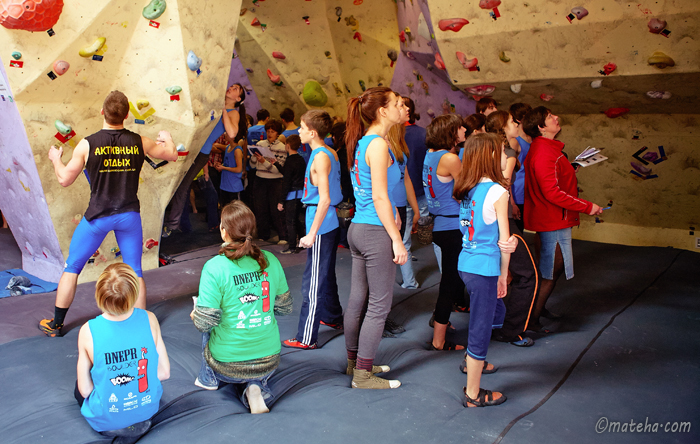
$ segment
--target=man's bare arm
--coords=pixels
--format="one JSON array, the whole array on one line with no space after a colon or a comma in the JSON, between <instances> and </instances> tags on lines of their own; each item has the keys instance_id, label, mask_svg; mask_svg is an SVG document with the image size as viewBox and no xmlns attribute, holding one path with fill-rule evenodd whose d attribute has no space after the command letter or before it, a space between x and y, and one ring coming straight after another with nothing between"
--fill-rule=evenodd
<instances>
[{"instance_id":1,"label":"man's bare arm","mask_svg":"<svg viewBox=\"0 0 700 444\"><path fill-rule=\"evenodd\" d=\"M170 134L168 131L160 131L156 141L142 135L142 144L145 154L151 157L171 161L176 161L178 157L177 150Z\"/></svg>"},{"instance_id":2,"label":"man's bare arm","mask_svg":"<svg viewBox=\"0 0 700 444\"><path fill-rule=\"evenodd\" d=\"M85 167L87 160L90 147L89 143L86 139L82 139L78 144L74 150L70 160L65 166L61 159L63 152L63 147L57 148L51 145L48 156L53 165L56 176L61 186L66 187L72 184Z\"/></svg>"}]
</instances>

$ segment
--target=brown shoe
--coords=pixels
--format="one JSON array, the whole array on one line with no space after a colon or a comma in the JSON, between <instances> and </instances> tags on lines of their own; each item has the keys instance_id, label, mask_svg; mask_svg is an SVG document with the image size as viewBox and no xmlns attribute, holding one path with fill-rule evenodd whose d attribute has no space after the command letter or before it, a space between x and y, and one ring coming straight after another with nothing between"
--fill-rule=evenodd
<instances>
[{"instance_id":1,"label":"brown shoe","mask_svg":"<svg viewBox=\"0 0 700 444\"><path fill-rule=\"evenodd\" d=\"M390 367L386 365L373 365L372 374L382 373L390 371ZM356 366L356 360L348 359L347 369L346 370L346 374L353 377L353 372Z\"/></svg>"},{"instance_id":2,"label":"brown shoe","mask_svg":"<svg viewBox=\"0 0 700 444\"><path fill-rule=\"evenodd\" d=\"M353 379L351 385L352 388L367 389L387 389L398 388L402 384L397 380L389 380L377 377L365 370L360 370L355 368L353 372Z\"/></svg>"}]
</instances>

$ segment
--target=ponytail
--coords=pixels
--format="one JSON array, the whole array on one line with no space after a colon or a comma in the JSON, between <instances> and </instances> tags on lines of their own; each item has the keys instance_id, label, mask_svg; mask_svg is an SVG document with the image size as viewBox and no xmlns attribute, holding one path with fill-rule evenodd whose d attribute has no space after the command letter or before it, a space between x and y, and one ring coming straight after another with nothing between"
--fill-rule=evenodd
<instances>
[{"instance_id":1,"label":"ponytail","mask_svg":"<svg viewBox=\"0 0 700 444\"><path fill-rule=\"evenodd\" d=\"M348 115L346 123L345 143L348 154L348 167L351 171L354 166L356 149L358 141L362 138L366 130L366 125L372 125L377 119L377 113L379 108L386 107L390 99L390 94L394 93L389 87L374 87L368 89L359 96L350 98L348 102Z\"/></svg>"},{"instance_id":2,"label":"ponytail","mask_svg":"<svg viewBox=\"0 0 700 444\"><path fill-rule=\"evenodd\" d=\"M229 243L223 243L218 253L220 255L225 255L229 260L236 261L246 256L249 256L257 261L260 267L260 272L263 272L269 266L267 259L262 251L253 241L252 236L246 236L246 238Z\"/></svg>"},{"instance_id":3,"label":"ponytail","mask_svg":"<svg viewBox=\"0 0 700 444\"><path fill-rule=\"evenodd\" d=\"M263 252L253 241L256 231L256 222L255 217L250 209L242 201L233 201L225 206L222 211L221 218L221 225L232 241L222 245L218 253L233 261L249 256L258 262L261 272L265 270L269 264Z\"/></svg>"}]
</instances>

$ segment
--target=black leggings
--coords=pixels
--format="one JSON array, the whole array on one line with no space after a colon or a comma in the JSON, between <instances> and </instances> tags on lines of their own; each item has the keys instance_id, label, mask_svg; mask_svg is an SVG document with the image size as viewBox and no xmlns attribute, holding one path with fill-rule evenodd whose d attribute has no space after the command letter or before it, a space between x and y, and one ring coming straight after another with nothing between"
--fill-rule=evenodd
<instances>
[{"instance_id":1,"label":"black leggings","mask_svg":"<svg viewBox=\"0 0 700 444\"><path fill-rule=\"evenodd\" d=\"M435 322L442 324L448 324L453 303L458 303L464 299L464 293L465 285L459 275L458 268L458 261L462 246L462 237L461 230L457 230L439 231L433 231L433 242L441 248L442 252L442 276L440 284L438 297L435 310Z\"/></svg>"}]
</instances>

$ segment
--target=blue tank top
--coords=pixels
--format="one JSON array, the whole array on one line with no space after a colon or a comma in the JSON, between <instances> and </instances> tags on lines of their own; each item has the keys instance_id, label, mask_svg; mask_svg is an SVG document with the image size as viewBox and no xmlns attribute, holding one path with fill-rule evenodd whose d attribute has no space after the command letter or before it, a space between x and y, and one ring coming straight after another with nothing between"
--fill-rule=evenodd
<instances>
[{"instance_id":1,"label":"blue tank top","mask_svg":"<svg viewBox=\"0 0 700 444\"><path fill-rule=\"evenodd\" d=\"M499 239L499 229L497 221L489 225L484 222L483 215L483 207L486 196L490 188L498 184L491 182L478 183L462 201L460 205L459 215L460 229L462 233L462 249L459 255L458 266L459 271L486 276L500 276L500 264L501 254L497 243Z\"/></svg>"},{"instance_id":2,"label":"blue tank top","mask_svg":"<svg viewBox=\"0 0 700 444\"><path fill-rule=\"evenodd\" d=\"M309 144L301 144L297 152L304 159L308 166L309 160L311 156L312 150ZM295 128L297 129L285 130L281 133L286 137L293 134L299 135L299 127Z\"/></svg>"},{"instance_id":3,"label":"blue tank top","mask_svg":"<svg viewBox=\"0 0 700 444\"><path fill-rule=\"evenodd\" d=\"M242 181L242 172L234 173L226 170L222 170L221 175L221 181L220 188L225 191L234 193L242 191L244 189ZM238 166L236 163L235 156L236 151L240 150L243 155L243 151L240 146L236 146L231 152L226 152L224 156L223 166L234 168Z\"/></svg>"},{"instance_id":4,"label":"blue tank top","mask_svg":"<svg viewBox=\"0 0 700 444\"><path fill-rule=\"evenodd\" d=\"M406 161L407 160L405 156L403 162L397 162L400 172L400 180L398 184L394 189L392 199L394 203L397 207L407 207L407 195L405 185Z\"/></svg>"},{"instance_id":5,"label":"blue tank top","mask_svg":"<svg viewBox=\"0 0 700 444\"><path fill-rule=\"evenodd\" d=\"M225 127L223 123L222 117L220 117L216 125L205 142L201 149L200 154L210 155L213 145L216 141L225 131ZM234 110L232 109L227 109L227 112Z\"/></svg>"},{"instance_id":6,"label":"blue tank top","mask_svg":"<svg viewBox=\"0 0 700 444\"><path fill-rule=\"evenodd\" d=\"M423 184L430 214L435 216L433 231L442 231L455 230L459 229L459 221L458 216L460 212L460 205L453 197L454 180L444 183L438 179L437 170L440 160L444 155L450 152L446 150L441 150L437 151L428 151L424 160L423 173Z\"/></svg>"},{"instance_id":7,"label":"blue tank top","mask_svg":"<svg viewBox=\"0 0 700 444\"><path fill-rule=\"evenodd\" d=\"M81 413L94 430L101 431L121 429L150 418L158 411L162 390L162 386L157 374L159 360L146 311L136 308L128 319L119 322L106 320L102 315L88 321L93 340L93 357L94 361L91 373L94 389L82 404Z\"/></svg>"},{"instance_id":8,"label":"blue tank top","mask_svg":"<svg viewBox=\"0 0 700 444\"><path fill-rule=\"evenodd\" d=\"M320 235L327 233L339 227L338 218L334 207L339 204L343 199L340 183L340 163L335 158L332 152L324 146L315 149L311 152L310 161L307 165L304 181L304 191L302 199L302 203L307 204L306 213L306 226L308 234L316 214L319 197L318 187L312 184L310 179L311 175L311 166L316 156L320 153L325 153L329 158L331 162L331 170L328 176L330 200L330 206L322 223L317 234Z\"/></svg>"},{"instance_id":9,"label":"blue tank top","mask_svg":"<svg viewBox=\"0 0 700 444\"><path fill-rule=\"evenodd\" d=\"M253 125L248 130L247 140L249 146L255 146L258 142L262 140L266 140L266 133L264 125Z\"/></svg>"},{"instance_id":10,"label":"blue tank top","mask_svg":"<svg viewBox=\"0 0 700 444\"><path fill-rule=\"evenodd\" d=\"M352 223L361 223L381 226L382 224L377 214L372 197L372 190L371 173L370 168L365 159L367 148L372 141L381 136L375 135L368 135L361 138L358 142L356 149L354 165L351 172L351 179L356 200L356 212ZM390 150L388 149L392 162L387 171L387 190L391 203L393 212L395 217L395 205L393 199L393 191L400 181L400 172L398 164Z\"/></svg>"},{"instance_id":11,"label":"blue tank top","mask_svg":"<svg viewBox=\"0 0 700 444\"><path fill-rule=\"evenodd\" d=\"M524 166L526 158L530 148L530 143L518 136L517 140L520 146L521 150L518 157L521 167L515 174L515 179L512 186L513 192L513 198L516 204L523 205L524 203L525 170Z\"/></svg>"}]
</instances>

